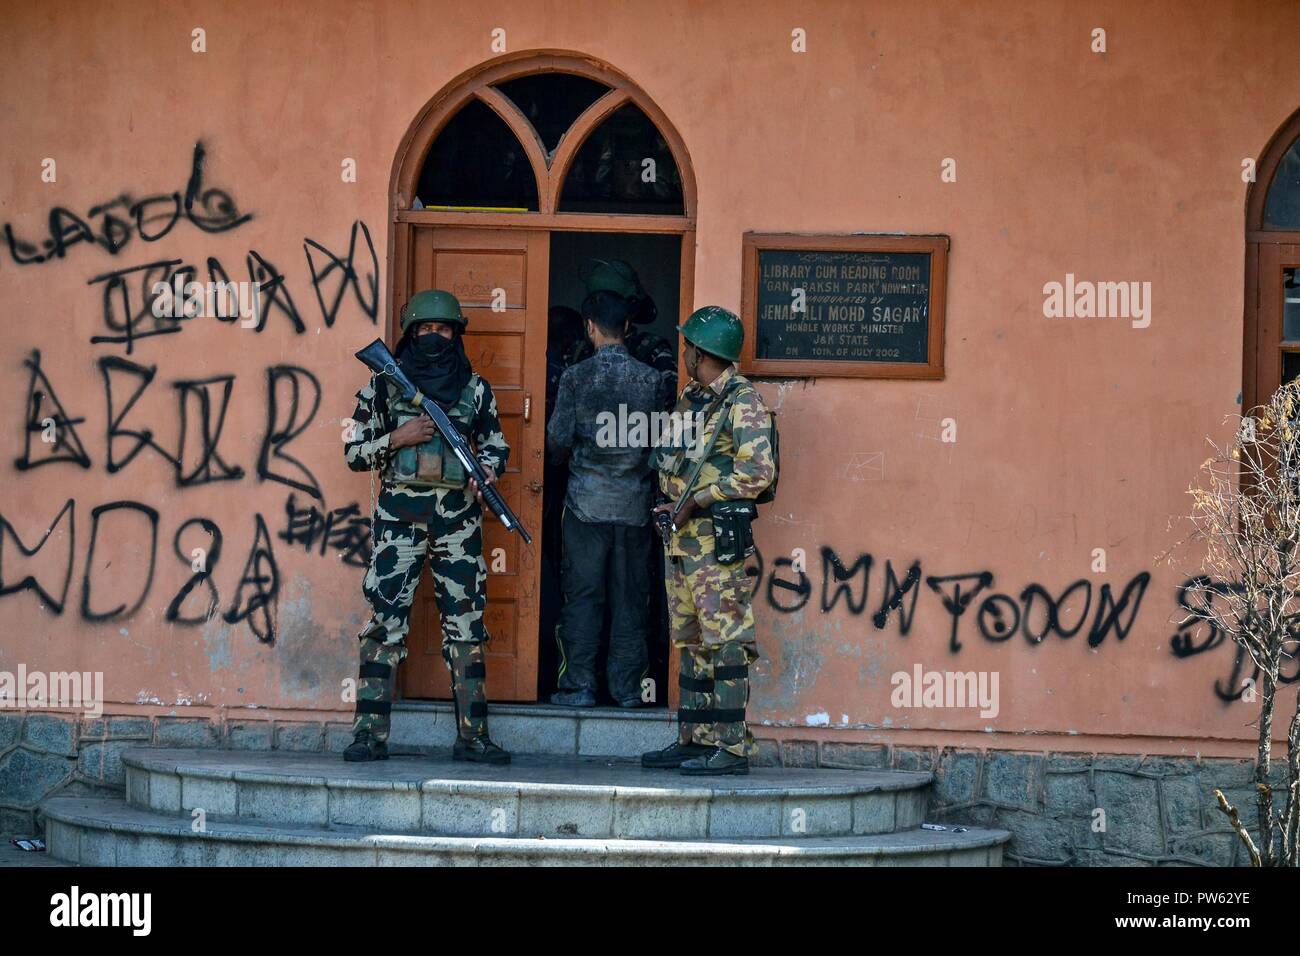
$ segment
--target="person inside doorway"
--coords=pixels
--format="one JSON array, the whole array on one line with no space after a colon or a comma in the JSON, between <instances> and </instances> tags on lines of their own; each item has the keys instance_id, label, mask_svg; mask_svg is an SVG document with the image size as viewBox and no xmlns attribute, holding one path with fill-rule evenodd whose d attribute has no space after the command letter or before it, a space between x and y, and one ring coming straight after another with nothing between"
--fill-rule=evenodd
<instances>
[{"instance_id":1,"label":"person inside doorway","mask_svg":"<svg viewBox=\"0 0 1300 956\"><path fill-rule=\"evenodd\" d=\"M547 427L547 447L556 460L569 459L570 475L562 518L561 586L565 599L556 633L560 653L558 687L551 703L589 708L596 705L597 677L595 667L606 606L610 612L610 641L607 659L608 689L620 707L642 706L642 681L646 674L650 582L646 558L650 545L651 477L646 456L647 429L642 429L642 440L625 424L657 411L661 381L657 371L630 356L624 342L630 313L627 298L607 290L596 290L584 300L581 312L595 354L567 369L561 377L553 415Z\"/></svg>"},{"instance_id":2,"label":"person inside doorway","mask_svg":"<svg viewBox=\"0 0 1300 956\"><path fill-rule=\"evenodd\" d=\"M624 345L631 356L655 370L659 379L656 400L657 410L671 410L677 397L677 360L675 348L663 337L643 328L655 322L658 314L654 301L646 292L635 269L622 259L593 259L588 262L584 270L584 283L587 292L608 291L621 297L627 305L630 326L624 338ZM580 340L569 352L569 365L589 358L594 352L594 343L589 340Z\"/></svg>"}]
</instances>

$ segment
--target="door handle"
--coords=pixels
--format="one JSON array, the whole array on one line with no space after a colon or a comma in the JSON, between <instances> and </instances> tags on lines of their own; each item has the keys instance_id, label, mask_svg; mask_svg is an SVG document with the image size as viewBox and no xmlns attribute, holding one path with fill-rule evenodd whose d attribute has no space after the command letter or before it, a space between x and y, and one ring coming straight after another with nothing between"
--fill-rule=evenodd
<instances>
[{"instance_id":1,"label":"door handle","mask_svg":"<svg viewBox=\"0 0 1300 956\"><path fill-rule=\"evenodd\" d=\"M535 494L541 493L543 489L543 485L541 481L534 479L526 486L529 491Z\"/></svg>"},{"instance_id":2,"label":"door handle","mask_svg":"<svg viewBox=\"0 0 1300 956\"><path fill-rule=\"evenodd\" d=\"M525 423L529 422L531 417L531 393L526 393L524 398L523 409L523 419Z\"/></svg>"}]
</instances>

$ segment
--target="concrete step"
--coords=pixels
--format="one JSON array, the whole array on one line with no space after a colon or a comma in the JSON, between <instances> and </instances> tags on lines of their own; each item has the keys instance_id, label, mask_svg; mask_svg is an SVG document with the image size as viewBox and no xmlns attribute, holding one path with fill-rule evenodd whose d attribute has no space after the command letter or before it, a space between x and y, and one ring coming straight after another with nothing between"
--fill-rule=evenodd
<instances>
[{"instance_id":1,"label":"concrete step","mask_svg":"<svg viewBox=\"0 0 1300 956\"><path fill-rule=\"evenodd\" d=\"M346 763L338 755L200 750L135 749L124 752L127 801L133 808L189 817L197 807L211 820L321 827L356 826L384 832L457 836L540 838L573 837L666 840L801 838L878 834L916 829L925 818L931 774L922 772L755 768L747 776L687 777L676 771L646 770L630 760L517 755L510 765L496 767L452 761L449 755L397 757L368 763Z\"/></svg>"},{"instance_id":2,"label":"concrete step","mask_svg":"<svg viewBox=\"0 0 1300 956\"><path fill-rule=\"evenodd\" d=\"M676 713L659 707L630 710L612 707L579 708L540 704L493 703L489 704L489 726L493 740L513 754L638 757L642 752L662 748L677 739ZM436 701L397 701L393 707L389 745L394 752L431 753L451 747L457 733L451 702Z\"/></svg>"},{"instance_id":3,"label":"concrete step","mask_svg":"<svg viewBox=\"0 0 1300 956\"><path fill-rule=\"evenodd\" d=\"M52 856L75 864L99 866L172 866L569 865L728 865L999 866L1007 831L974 829L961 833L918 830L865 836L754 840L648 840L566 838L466 837L382 833L359 827L311 827L208 820L205 831L193 832L190 819L131 806L119 798L55 797L45 801L47 842Z\"/></svg>"}]
</instances>

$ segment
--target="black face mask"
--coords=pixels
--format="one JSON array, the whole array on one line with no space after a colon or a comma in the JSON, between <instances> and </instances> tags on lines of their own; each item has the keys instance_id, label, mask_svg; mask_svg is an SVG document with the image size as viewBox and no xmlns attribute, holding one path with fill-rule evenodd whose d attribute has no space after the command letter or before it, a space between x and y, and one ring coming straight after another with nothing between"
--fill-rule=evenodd
<instances>
[{"instance_id":1,"label":"black face mask","mask_svg":"<svg viewBox=\"0 0 1300 956\"><path fill-rule=\"evenodd\" d=\"M396 356L403 371L423 393L446 411L456 404L471 375L471 366L464 349L461 334L456 334L450 340L435 332L418 337L411 334L406 335Z\"/></svg>"}]
</instances>

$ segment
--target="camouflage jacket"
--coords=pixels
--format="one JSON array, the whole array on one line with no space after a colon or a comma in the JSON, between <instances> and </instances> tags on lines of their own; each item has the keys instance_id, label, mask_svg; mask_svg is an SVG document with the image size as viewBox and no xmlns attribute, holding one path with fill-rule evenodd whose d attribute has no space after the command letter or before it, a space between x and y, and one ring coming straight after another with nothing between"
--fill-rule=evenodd
<instances>
[{"instance_id":1,"label":"camouflage jacket","mask_svg":"<svg viewBox=\"0 0 1300 956\"><path fill-rule=\"evenodd\" d=\"M775 462L770 436L772 417L756 389L732 365L709 386L692 383L681 394L674 409L676 416L704 413L729 386L735 388L729 414L716 442L696 481L693 495L697 508L695 515L674 534L666 550L669 555L710 555L714 549L712 522L707 509L716 501L756 498L775 477ZM674 504L681 495L696 461L686 449L667 446L652 451L652 465L659 470L659 488ZM695 444L702 451L719 424L720 405L695 433Z\"/></svg>"},{"instance_id":2,"label":"camouflage jacket","mask_svg":"<svg viewBox=\"0 0 1300 956\"><path fill-rule=\"evenodd\" d=\"M416 410L404 401L388 379L383 379L384 396L376 394L376 376L357 393L351 438L345 442L345 459L350 469L357 471L374 471L384 475L393 452L389 447L390 433L397 426L396 417L403 409L411 414ZM375 519L409 522L429 522L436 506L446 515L446 509L465 510L476 500L466 489L417 486L385 479L375 508ZM499 476L503 473L509 456L509 447L501 430L495 399L489 382L474 373L465 391L472 390L473 403L468 435L480 464L491 468Z\"/></svg>"},{"instance_id":3,"label":"camouflage jacket","mask_svg":"<svg viewBox=\"0 0 1300 956\"><path fill-rule=\"evenodd\" d=\"M677 389L677 356L671 345L662 337L633 327L624 339L624 344L632 358L649 366L659 374L659 385L656 408L663 410L672 408ZM591 357L596 352L592 343L584 337L570 349L565 361L566 366L572 366Z\"/></svg>"}]
</instances>

